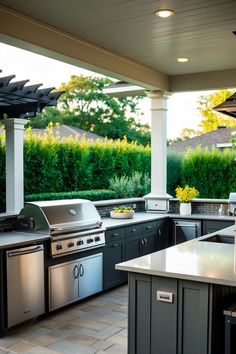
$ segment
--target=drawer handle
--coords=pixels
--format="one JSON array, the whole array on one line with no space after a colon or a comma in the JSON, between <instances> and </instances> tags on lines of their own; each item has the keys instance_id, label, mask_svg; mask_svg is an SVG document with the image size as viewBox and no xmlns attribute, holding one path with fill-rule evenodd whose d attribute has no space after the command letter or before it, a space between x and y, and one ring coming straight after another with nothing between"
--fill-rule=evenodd
<instances>
[{"instance_id":1,"label":"drawer handle","mask_svg":"<svg viewBox=\"0 0 236 354\"><path fill-rule=\"evenodd\" d=\"M151 229L153 227L149 225L145 227L147 228L145 229Z\"/></svg>"},{"instance_id":2,"label":"drawer handle","mask_svg":"<svg viewBox=\"0 0 236 354\"><path fill-rule=\"evenodd\" d=\"M136 230L134 227L131 231L131 232L135 232Z\"/></svg>"},{"instance_id":3,"label":"drawer handle","mask_svg":"<svg viewBox=\"0 0 236 354\"><path fill-rule=\"evenodd\" d=\"M169 303L173 303L174 301L174 294L169 292L161 291L157 291L157 301L167 302Z\"/></svg>"},{"instance_id":4,"label":"drawer handle","mask_svg":"<svg viewBox=\"0 0 236 354\"><path fill-rule=\"evenodd\" d=\"M113 247L117 247L119 245L116 243L111 246Z\"/></svg>"},{"instance_id":5,"label":"drawer handle","mask_svg":"<svg viewBox=\"0 0 236 354\"><path fill-rule=\"evenodd\" d=\"M113 233L112 236L115 237L120 235L117 233Z\"/></svg>"}]
</instances>

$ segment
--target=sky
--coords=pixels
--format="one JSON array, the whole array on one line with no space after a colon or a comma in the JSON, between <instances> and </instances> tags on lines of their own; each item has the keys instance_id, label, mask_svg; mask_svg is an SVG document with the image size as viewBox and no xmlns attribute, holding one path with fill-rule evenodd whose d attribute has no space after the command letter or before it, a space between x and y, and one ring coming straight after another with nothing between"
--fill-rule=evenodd
<instances>
[{"instance_id":1,"label":"sky","mask_svg":"<svg viewBox=\"0 0 236 354\"><path fill-rule=\"evenodd\" d=\"M13 80L20 80L29 79L31 84L42 83L44 87L53 87L58 88L63 82L66 83L69 81L71 75L91 75L98 76L99 74L68 64L21 49L1 43L0 44L0 68L2 71L1 76L5 76L14 74L17 77ZM197 98L203 94L209 94L209 92L205 92L197 91L199 92L178 93L172 94L168 101L167 126L167 138L172 139L180 136L181 131L185 128L197 129L201 119L200 115L197 109ZM142 117L143 123L150 122L150 115L149 106L146 99L140 104L140 110L145 113Z\"/></svg>"}]
</instances>

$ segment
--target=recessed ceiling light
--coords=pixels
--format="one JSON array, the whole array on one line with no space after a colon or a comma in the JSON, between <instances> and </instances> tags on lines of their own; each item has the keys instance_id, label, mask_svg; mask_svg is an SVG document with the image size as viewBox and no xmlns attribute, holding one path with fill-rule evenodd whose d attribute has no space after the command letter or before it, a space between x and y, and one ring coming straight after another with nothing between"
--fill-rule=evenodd
<instances>
[{"instance_id":1,"label":"recessed ceiling light","mask_svg":"<svg viewBox=\"0 0 236 354\"><path fill-rule=\"evenodd\" d=\"M167 18L175 14L175 12L173 10L169 9L162 9L155 11L155 15L158 16L162 18Z\"/></svg>"},{"instance_id":2,"label":"recessed ceiling light","mask_svg":"<svg viewBox=\"0 0 236 354\"><path fill-rule=\"evenodd\" d=\"M189 58L185 57L181 57L177 58L177 61L181 63L185 63L189 61Z\"/></svg>"}]
</instances>

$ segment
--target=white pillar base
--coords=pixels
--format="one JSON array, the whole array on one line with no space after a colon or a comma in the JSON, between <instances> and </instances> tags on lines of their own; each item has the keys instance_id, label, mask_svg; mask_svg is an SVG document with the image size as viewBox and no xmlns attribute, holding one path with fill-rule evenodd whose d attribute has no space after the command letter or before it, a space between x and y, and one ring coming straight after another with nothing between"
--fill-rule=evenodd
<instances>
[{"instance_id":1,"label":"white pillar base","mask_svg":"<svg viewBox=\"0 0 236 354\"><path fill-rule=\"evenodd\" d=\"M172 199L172 195L171 197L168 193L153 193L151 192L143 197L145 200L145 207L146 211L153 212L158 212L165 213L169 212L169 200Z\"/></svg>"}]
</instances>

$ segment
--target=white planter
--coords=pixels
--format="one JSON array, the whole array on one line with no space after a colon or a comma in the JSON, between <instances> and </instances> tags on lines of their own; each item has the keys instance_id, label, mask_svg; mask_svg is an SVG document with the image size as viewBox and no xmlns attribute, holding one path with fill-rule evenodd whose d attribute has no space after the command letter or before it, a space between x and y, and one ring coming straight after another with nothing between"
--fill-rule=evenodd
<instances>
[{"instance_id":1,"label":"white planter","mask_svg":"<svg viewBox=\"0 0 236 354\"><path fill-rule=\"evenodd\" d=\"M191 203L180 203L180 215L191 215Z\"/></svg>"},{"instance_id":2,"label":"white planter","mask_svg":"<svg viewBox=\"0 0 236 354\"><path fill-rule=\"evenodd\" d=\"M135 212L133 211L132 211L125 213L121 213L117 212L115 213L114 211L110 211L110 214L111 218L122 219L126 219L133 218Z\"/></svg>"}]
</instances>

